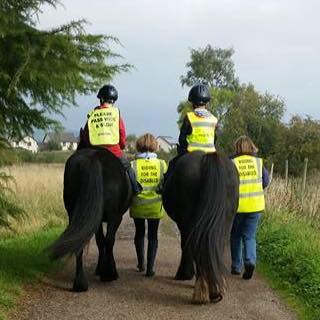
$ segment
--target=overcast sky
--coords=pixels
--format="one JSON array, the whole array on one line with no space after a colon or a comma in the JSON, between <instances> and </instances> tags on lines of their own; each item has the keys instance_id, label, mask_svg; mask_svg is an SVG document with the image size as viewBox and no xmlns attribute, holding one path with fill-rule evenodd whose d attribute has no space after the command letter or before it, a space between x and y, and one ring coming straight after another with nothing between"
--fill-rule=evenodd
<instances>
[{"instance_id":1,"label":"overcast sky","mask_svg":"<svg viewBox=\"0 0 320 320\"><path fill-rule=\"evenodd\" d=\"M295 0L170 0L154 1L148 0L80 0L61 0L64 5L56 10L46 7L39 21L43 28L53 27L71 20L85 18L91 23L86 30L95 33L102 33L118 37L123 46L115 49L125 57L125 61L137 67L132 72L118 76L113 82L119 90L118 104L125 120L128 132L139 134L149 131L157 135L178 135L176 105L187 96L188 88L181 88L179 77L186 72L185 65L189 58L189 49L204 47L208 44L224 48L232 46L235 50L234 60L237 74L241 82L252 82L260 92L266 91L284 98L287 108L286 120L292 114L310 115L319 119L320 58L320 0L303 1ZM62 122L67 129L76 130L85 122L87 112L97 104L95 96L78 98L80 108L65 110L66 119Z\"/></svg>"}]
</instances>

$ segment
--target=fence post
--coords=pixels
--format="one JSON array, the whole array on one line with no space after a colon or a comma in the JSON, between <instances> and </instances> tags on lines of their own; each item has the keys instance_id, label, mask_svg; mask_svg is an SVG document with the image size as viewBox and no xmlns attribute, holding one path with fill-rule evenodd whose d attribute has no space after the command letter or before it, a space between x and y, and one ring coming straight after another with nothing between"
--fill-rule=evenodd
<instances>
[{"instance_id":1,"label":"fence post","mask_svg":"<svg viewBox=\"0 0 320 320\"><path fill-rule=\"evenodd\" d=\"M270 174L269 185L271 184L273 177L274 167L274 163L271 164Z\"/></svg>"},{"instance_id":2,"label":"fence post","mask_svg":"<svg viewBox=\"0 0 320 320\"><path fill-rule=\"evenodd\" d=\"M303 212L304 208L304 200L306 185L307 170L308 164L308 158L305 158L304 160L304 164L303 177L302 182L301 199L301 212Z\"/></svg>"},{"instance_id":3,"label":"fence post","mask_svg":"<svg viewBox=\"0 0 320 320\"><path fill-rule=\"evenodd\" d=\"M288 174L289 164L288 160L285 160L285 185L287 189L288 186Z\"/></svg>"},{"instance_id":4,"label":"fence post","mask_svg":"<svg viewBox=\"0 0 320 320\"><path fill-rule=\"evenodd\" d=\"M308 158L305 158L304 161L303 179L302 188L302 197L304 196L306 185L307 172L308 162Z\"/></svg>"}]
</instances>

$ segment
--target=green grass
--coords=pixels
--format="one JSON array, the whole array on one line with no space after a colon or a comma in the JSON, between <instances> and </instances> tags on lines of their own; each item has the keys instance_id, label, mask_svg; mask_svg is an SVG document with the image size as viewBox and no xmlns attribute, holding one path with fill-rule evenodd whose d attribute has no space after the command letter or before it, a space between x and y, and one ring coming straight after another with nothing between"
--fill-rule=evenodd
<instances>
[{"instance_id":1,"label":"green grass","mask_svg":"<svg viewBox=\"0 0 320 320\"><path fill-rule=\"evenodd\" d=\"M74 151L42 151L35 153L29 152L31 151L24 150L18 149L20 150L15 150L16 160L16 162L25 163L25 162L30 163L65 163L68 158L70 157L73 152Z\"/></svg>"},{"instance_id":2,"label":"green grass","mask_svg":"<svg viewBox=\"0 0 320 320\"><path fill-rule=\"evenodd\" d=\"M62 227L55 227L57 228L45 229L29 234L6 238L7 239L0 240L0 320L5 319L6 314L16 303L22 292L23 286L34 282L42 276L43 274L49 272L61 264L59 263L52 263L48 258L43 249L47 247L62 231Z\"/></svg>"},{"instance_id":3,"label":"green grass","mask_svg":"<svg viewBox=\"0 0 320 320\"><path fill-rule=\"evenodd\" d=\"M259 267L260 271L269 281L272 287L277 290L290 306L294 308L302 320L320 320L320 234L319 229L314 228L309 225L302 219L295 215L284 212L277 212L273 214L266 214L264 218L258 235L259 259Z\"/></svg>"}]
</instances>

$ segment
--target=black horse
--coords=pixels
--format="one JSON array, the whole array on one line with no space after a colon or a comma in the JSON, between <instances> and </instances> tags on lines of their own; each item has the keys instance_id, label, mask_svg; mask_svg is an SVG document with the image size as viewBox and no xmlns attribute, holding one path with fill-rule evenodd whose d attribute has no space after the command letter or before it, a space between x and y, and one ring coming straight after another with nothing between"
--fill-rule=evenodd
<instances>
[{"instance_id":1,"label":"black horse","mask_svg":"<svg viewBox=\"0 0 320 320\"><path fill-rule=\"evenodd\" d=\"M95 148L77 150L66 162L64 174L64 190L63 194L64 202L69 218L69 224L64 232L50 248L50 252L53 259L59 258L69 254L76 254L76 274L73 286L73 291L79 292L88 290L88 281L83 268L83 250L94 234L99 251L99 256L96 270L96 274L100 276L101 281L110 281L118 279L118 275L113 254L113 248L115 240L115 234L121 222L123 214L127 211L132 197L132 190L124 168L120 161L111 152L101 149L96 149ZM107 232L104 236L103 227L103 222L107 222Z\"/></svg>"},{"instance_id":2,"label":"black horse","mask_svg":"<svg viewBox=\"0 0 320 320\"><path fill-rule=\"evenodd\" d=\"M180 280L191 280L196 273L196 282L193 297L194 303L219 302L222 298L226 288L225 269L223 259L224 247L226 238L229 234L238 203L239 191L239 178L235 167L232 161L215 153L207 154L200 152L192 152L181 157L176 163L174 171L168 178L164 186L163 195L163 205L169 216L177 223L181 236L181 247L182 251L181 260L175 279Z\"/></svg>"}]
</instances>

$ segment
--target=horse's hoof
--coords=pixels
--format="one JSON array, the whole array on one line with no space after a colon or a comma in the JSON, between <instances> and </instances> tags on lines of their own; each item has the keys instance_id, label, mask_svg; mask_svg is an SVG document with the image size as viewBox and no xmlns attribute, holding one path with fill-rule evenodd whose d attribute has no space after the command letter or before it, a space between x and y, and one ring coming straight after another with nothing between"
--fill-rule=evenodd
<instances>
[{"instance_id":1,"label":"horse's hoof","mask_svg":"<svg viewBox=\"0 0 320 320\"><path fill-rule=\"evenodd\" d=\"M116 275L110 275L100 276L100 281L103 282L109 282L117 280L119 278L118 274L114 274Z\"/></svg>"},{"instance_id":2,"label":"horse's hoof","mask_svg":"<svg viewBox=\"0 0 320 320\"><path fill-rule=\"evenodd\" d=\"M192 280L194 276L195 275L187 275L177 274L174 279L175 280L179 281L183 281Z\"/></svg>"},{"instance_id":3,"label":"horse's hoof","mask_svg":"<svg viewBox=\"0 0 320 320\"><path fill-rule=\"evenodd\" d=\"M218 294L214 294L210 295L210 299L211 303L217 303L221 301L222 299L223 301L223 295L219 293Z\"/></svg>"},{"instance_id":4,"label":"horse's hoof","mask_svg":"<svg viewBox=\"0 0 320 320\"><path fill-rule=\"evenodd\" d=\"M76 293L84 292L88 291L88 283L86 286L85 284L83 285L74 284L72 290L72 292L78 292Z\"/></svg>"}]
</instances>

